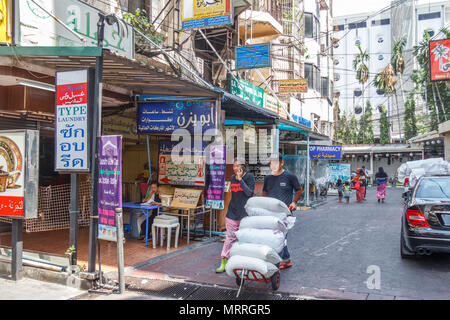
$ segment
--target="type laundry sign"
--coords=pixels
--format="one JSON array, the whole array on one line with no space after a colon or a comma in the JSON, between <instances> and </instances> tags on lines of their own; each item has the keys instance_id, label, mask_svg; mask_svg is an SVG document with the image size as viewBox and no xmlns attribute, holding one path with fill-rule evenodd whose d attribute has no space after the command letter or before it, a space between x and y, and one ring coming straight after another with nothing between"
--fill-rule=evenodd
<instances>
[{"instance_id":1,"label":"type laundry sign","mask_svg":"<svg viewBox=\"0 0 450 320\"><path fill-rule=\"evenodd\" d=\"M93 70L89 69L77 69L79 70L58 71L56 74L56 108L55 112L56 116L55 123L55 171L76 172L90 172L90 136L93 88Z\"/></svg>"},{"instance_id":2,"label":"type laundry sign","mask_svg":"<svg viewBox=\"0 0 450 320\"><path fill-rule=\"evenodd\" d=\"M122 208L122 174L121 170L122 152L122 136L101 136L99 139L99 166L98 189L98 207L99 223L98 238L110 241L116 241L117 237L117 230L115 216L115 208Z\"/></svg>"}]
</instances>

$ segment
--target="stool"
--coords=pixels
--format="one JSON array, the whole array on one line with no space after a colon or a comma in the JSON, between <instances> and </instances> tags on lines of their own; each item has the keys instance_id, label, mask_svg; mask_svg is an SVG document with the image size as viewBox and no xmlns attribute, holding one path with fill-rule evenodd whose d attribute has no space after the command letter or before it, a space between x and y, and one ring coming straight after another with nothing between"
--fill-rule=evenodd
<instances>
[{"instance_id":1,"label":"stool","mask_svg":"<svg viewBox=\"0 0 450 320\"><path fill-rule=\"evenodd\" d=\"M160 242L161 248L163 245L164 230L166 227L168 232L167 239L167 250L170 250L171 234L172 228L176 228L175 233L175 243L174 248L178 248L178 241L180 228L180 224L178 222L176 223L168 224L155 222L156 218L155 219L152 225L152 236L153 248L156 248L157 237L156 234L157 229L155 228L159 228L161 233L160 238Z\"/></svg>"}]
</instances>

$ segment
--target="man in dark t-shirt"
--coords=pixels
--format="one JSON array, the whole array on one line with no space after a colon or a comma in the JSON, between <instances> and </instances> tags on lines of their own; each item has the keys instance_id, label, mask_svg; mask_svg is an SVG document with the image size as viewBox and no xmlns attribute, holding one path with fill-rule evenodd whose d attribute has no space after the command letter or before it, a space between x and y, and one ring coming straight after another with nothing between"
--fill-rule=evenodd
<instances>
[{"instance_id":1,"label":"man in dark t-shirt","mask_svg":"<svg viewBox=\"0 0 450 320\"><path fill-rule=\"evenodd\" d=\"M292 212L298 207L296 205L300 198L302 193L301 187L297 177L293 174L283 168L284 162L283 158L281 154L273 154L270 159L270 166L272 174L265 177L264 184L262 192L262 196L273 197L285 203ZM290 255L286 244L280 255L283 260L280 265L280 269L291 267Z\"/></svg>"}]
</instances>

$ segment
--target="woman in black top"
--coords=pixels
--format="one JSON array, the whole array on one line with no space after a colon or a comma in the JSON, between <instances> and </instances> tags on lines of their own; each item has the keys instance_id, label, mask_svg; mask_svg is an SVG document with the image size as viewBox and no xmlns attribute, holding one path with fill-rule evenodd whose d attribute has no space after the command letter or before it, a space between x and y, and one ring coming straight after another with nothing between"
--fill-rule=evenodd
<instances>
[{"instance_id":1,"label":"woman in black top","mask_svg":"<svg viewBox=\"0 0 450 320\"><path fill-rule=\"evenodd\" d=\"M229 258L230 250L233 244L237 239L235 233L239 228L240 222L247 214L244 208L249 198L253 196L255 183L254 175L248 172L247 166L244 160L236 158L233 164L233 169L235 173L231 178L230 189L232 193L232 197L228 207L226 218L226 239L222 250L221 257L222 258L220 267L215 271L218 273L224 272L226 264Z\"/></svg>"}]
</instances>

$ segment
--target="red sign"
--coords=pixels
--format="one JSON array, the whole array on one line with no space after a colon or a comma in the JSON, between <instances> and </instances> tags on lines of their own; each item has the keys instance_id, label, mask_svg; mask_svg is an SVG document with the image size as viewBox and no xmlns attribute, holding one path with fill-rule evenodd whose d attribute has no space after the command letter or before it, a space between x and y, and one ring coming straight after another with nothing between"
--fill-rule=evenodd
<instances>
[{"instance_id":1,"label":"red sign","mask_svg":"<svg viewBox=\"0 0 450 320\"><path fill-rule=\"evenodd\" d=\"M450 39L430 41L430 69L431 81L439 81L446 80L450 79Z\"/></svg>"},{"instance_id":2,"label":"red sign","mask_svg":"<svg viewBox=\"0 0 450 320\"><path fill-rule=\"evenodd\" d=\"M23 217L24 215L24 197L16 196L1 196L0 199L0 211L2 216Z\"/></svg>"},{"instance_id":3,"label":"red sign","mask_svg":"<svg viewBox=\"0 0 450 320\"><path fill-rule=\"evenodd\" d=\"M75 84L71 84L59 85L57 87L57 105L70 105L87 104L87 83L79 83Z\"/></svg>"}]
</instances>

